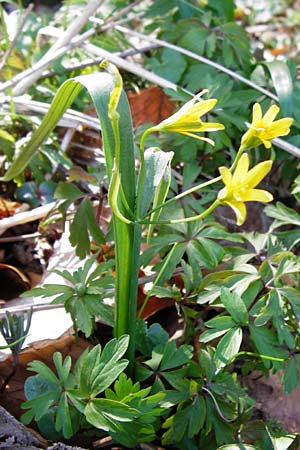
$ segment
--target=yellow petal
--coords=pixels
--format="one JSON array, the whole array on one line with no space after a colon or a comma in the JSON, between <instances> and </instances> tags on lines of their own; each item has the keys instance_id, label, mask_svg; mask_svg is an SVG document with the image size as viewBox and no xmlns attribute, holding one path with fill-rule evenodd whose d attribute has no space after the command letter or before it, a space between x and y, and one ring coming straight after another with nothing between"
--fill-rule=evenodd
<instances>
[{"instance_id":1,"label":"yellow petal","mask_svg":"<svg viewBox=\"0 0 300 450\"><path fill-rule=\"evenodd\" d=\"M245 204L241 202L236 202L232 201L230 202L226 202L226 204L232 208L235 213L237 222L237 226L238 224L239 226L243 224L246 218L246 208Z\"/></svg>"},{"instance_id":2,"label":"yellow petal","mask_svg":"<svg viewBox=\"0 0 300 450\"><path fill-rule=\"evenodd\" d=\"M238 201L242 202L255 201L265 203L267 203L273 200L273 195L267 191L258 189L247 189L246 191L236 196Z\"/></svg>"},{"instance_id":3,"label":"yellow petal","mask_svg":"<svg viewBox=\"0 0 300 450\"><path fill-rule=\"evenodd\" d=\"M253 125L261 121L262 117L262 112L261 107L259 103L255 103L253 107L253 119L252 121Z\"/></svg>"},{"instance_id":4,"label":"yellow petal","mask_svg":"<svg viewBox=\"0 0 300 450\"><path fill-rule=\"evenodd\" d=\"M200 117L207 113L209 111L216 105L217 101L216 99L208 99L210 100L205 100L197 103L192 106L187 113L188 114L194 115L194 114Z\"/></svg>"},{"instance_id":5,"label":"yellow petal","mask_svg":"<svg viewBox=\"0 0 300 450\"><path fill-rule=\"evenodd\" d=\"M225 129L224 125L219 123L209 122L202 122L201 129L202 130L198 130L202 132L211 131L216 131Z\"/></svg>"},{"instance_id":6,"label":"yellow petal","mask_svg":"<svg viewBox=\"0 0 300 450\"><path fill-rule=\"evenodd\" d=\"M253 167L248 173L244 181L246 189L250 189L254 187L259 184L262 179L268 174L271 169L272 165L272 161L271 160L267 160L260 163Z\"/></svg>"},{"instance_id":7,"label":"yellow petal","mask_svg":"<svg viewBox=\"0 0 300 450\"><path fill-rule=\"evenodd\" d=\"M207 142L214 147L215 143L212 139L205 137L196 135L196 134L188 132L182 131L181 130L181 134L189 136L197 139L200 140Z\"/></svg>"},{"instance_id":8,"label":"yellow petal","mask_svg":"<svg viewBox=\"0 0 300 450\"><path fill-rule=\"evenodd\" d=\"M249 167L249 158L248 154L244 153L243 153L238 162L234 173L232 179L232 184L235 185L243 182L247 174Z\"/></svg>"},{"instance_id":9,"label":"yellow petal","mask_svg":"<svg viewBox=\"0 0 300 450\"><path fill-rule=\"evenodd\" d=\"M232 182L232 175L230 171L227 167L219 167L219 170L222 180L226 187L230 187ZM223 190L219 192L221 192L224 190L222 189Z\"/></svg>"},{"instance_id":10,"label":"yellow petal","mask_svg":"<svg viewBox=\"0 0 300 450\"><path fill-rule=\"evenodd\" d=\"M290 128L293 122L293 118L283 118L271 124L267 132L268 138L268 139L272 139L279 136L283 136L287 135L290 131Z\"/></svg>"},{"instance_id":11,"label":"yellow petal","mask_svg":"<svg viewBox=\"0 0 300 450\"><path fill-rule=\"evenodd\" d=\"M265 114L263 118L264 126L270 126L278 114L280 110L280 109L278 106L274 105L272 105Z\"/></svg>"}]
</instances>

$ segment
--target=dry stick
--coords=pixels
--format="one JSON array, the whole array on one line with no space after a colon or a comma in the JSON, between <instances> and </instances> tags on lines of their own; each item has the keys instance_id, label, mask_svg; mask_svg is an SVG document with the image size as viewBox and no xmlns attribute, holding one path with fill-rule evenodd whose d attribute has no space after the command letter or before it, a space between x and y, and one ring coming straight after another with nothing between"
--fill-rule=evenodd
<instances>
[{"instance_id":1,"label":"dry stick","mask_svg":"<svg viewBox=\"0 0 300 450\"><path fill-rule=\"evenodd\" d=\"M51 202L51 203L41 206L29 211L18 213L13 216L6 218L0 220L0 235L8 229L8 228L40 219L46 216L54 209L58 202Z\"/></svg>"},{"instance_id":2,"label":"dry stick","mask_svg":"<svg viewBox=\"0 0 300 450\"><path fill-rule=\"evenodd\" d=\"M117 22L115 21L120 17L124 16L124 15L129 13L134 7L141 3L141 0L136 0L130 4L119 11L115 13L109 18L104 21L104 23L105 25L110 23L113 22L113 24Z\"/></svg>"},{"instance_id":3,"label":"dry stick","mask_svg":"<svg viewBox=\"0 0 300 450\"><path fill-rule=\"evenodd\" d=\"M61 126L72 127L76 127L79 123L87 126L98 131L101 129L100 124L98 119L87 114L81 113L78 111L72 109L68 109L62 118L60 119L59 124ZM26 97L14 97L14 101L16 109L19 113L26 113L30 112L42 114L46 114L50 107L51 106L47 103L30 100ZM6 108L6 104L3 104L4 109ZM9 107L7 104L7 109Z\"/></svg>"},{"instance_id":4,"label":"dry stick","mask_svg":"<svg viewBox=\"0 0 300 450\"><path fill-rule=\"evenodd\" d=\"M198 55L186 49L159 39L150 36L127 28L122 26L117 25L116 28L120 31L125 34L130 34L153 43L159 44L160 46L168 48L180 53L184 54L207 65L209 65L227 74L232 78L235 78L243 83L248 85L257 90L276 101L278 101L278 97L269 91L259 86L246 78L231 70L215 62L204 57Z\"/></svg>"},{"instance_id":5,"label":"dry stick","mask_svg":"<svg viewBox=\"0 0 300 450\"><path fill-rule=\"evenodd\" d=\"M41 233L37 232L33 233L27 234L24 234L16 236L12 236L1 238L0 239L0 243L7 243L23 241L28 239L32 239L37 238L41 236Z\"/></svg>"},{"instance_id":6,"label":"dry stick","mask_svg":"<svg viewBox=\"0 0 300 450\"><path fill-rule=\"evenodd\" d=\"M81 63L75 64L69 67L64 67L64 74L74 71L83 69L94 65L98 65L103 61L103 57L96 57L92 58L82 61ZM138 48L132 48L125 50L121 52L117 52L116 55L120 57L125 58L136 55L136 54L145 53L154 49L160 48L160 45L156 44L151 44L146 46ZM51 77L56 75L56 71L46 71L40 79Z\"/></svg>"},{"instance_id":7,"label":"dry stick","mask_svg":"<svg viewBox=\"0 0 300 450\"><path fill-rule=\"evenodd\" d=\"M0 92L4 91L11 87L16 85L27 78L33 79L35 77L35 73L38 71L42 73L44 69L66 53L66 52L75 48L90 37L94 32L94 30L89 30L78 38L74 39L67 45L55 51L47 61L39 61L30 68L16 75L12 80L4 82L0 86Z\"/></svg>"},{"instance_id":8,"label":"dry stick","mask_svg":"<svg viewBox=\"0 0 300 450\"><path fill-rule=\"evenodd\" d=\"M24 12L24 14L20 23L17 29L14 37L4 55L3 59L0 64L0 71L2 70L13 50L17 42L18 38L22 32L25 24L27 20L29 14L32 10L34 6L34 4L29 4L29 5Z\"/></svg>"},{"instance_id":9,"label":"dry stick","mask_svg":"<svg viewBox=\"0 0 300 450\"><path fill-rule=\"evenodd\" d=\"M180 90L187 93L193 97L192 93L182 88L180 88L175 84L161 77L150 71L125 60L113 53L111 53L104 49L98 47L92 44L83 44L84 49L93 54L107 60L120 68L132 73L145 79L164 88L168 88L176 91Z\"/></svg>"},{"instance_id":10,"label":"dry stick","mask_svg":"<svg viewBox=\"0 0 300 450\"><path fill-rule=\"evenodd\" d=\"M59 48L55 51L50 53L51 48L47 53L48 59L43 58L31 67L16 75L13 79L0 84L0 92L4 91L8 89L13 86L16 86L16 91L13 93L17 95L19 94L17 85L21 86L23 82L27 84L27 88L31 86L43 73L45 68L52 64L70 50L74 48L79 47L83 42L91 37L95 33L96 29L91 29L84 33L80 36L69 40L67 44ZM103 30L111 28L115 24L110 22L107 26L103 25ZM125 22L132 19L127 18L119 22ZM40 75L36 78L37 73Z\"/></svg>"},{"instance_id":11,"label":"dry stick","mask_svg":"<svg viewBox=\"0 0 300 450\"><path fill-rule=\"evenodd\" d=\"M39 62L42 66L44 62L48 65L52 55L56 53L56 51L66 46L80 31L86 24L89 20L90 16L97 10L104 0L91 0L87 5L82 12L68 28L64 34L59 38L49 50L41 59ZM14 92L15 95L19 95L26 91L34 82L38 80L42 73L45 67L37 69L34 74L24 79L15 87Z\"/></svg>"}]
</instances>

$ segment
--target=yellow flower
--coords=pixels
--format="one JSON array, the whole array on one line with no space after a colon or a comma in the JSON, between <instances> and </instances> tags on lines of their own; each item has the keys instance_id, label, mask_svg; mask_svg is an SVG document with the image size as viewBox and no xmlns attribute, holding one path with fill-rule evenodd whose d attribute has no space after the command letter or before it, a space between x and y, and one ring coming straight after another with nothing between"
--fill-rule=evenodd
<instances>
[{"instance_id":1,"label":"yellow flower","mask_svg":"<svg viewBox=\"0 0 300 450\"><path fill-rule=\"evenodd\" d=\"M285 118L275 121L274 120L280 110L279 106L272 105L265 114L263 117L260 104L255 103L253 107L253 116L252 123L248 131L243 135L241 143L244 149L249 149L263 144L267 148L271 148L271 140L277 137L287 135L290 131L293 120L292 118Z\"/></svg>"},{"instance_id":2,"label":"yellow flower","mask_svg":"<svg viewBox=\"0 0 300 450\"><path fill-rule=\"evenodd\" d=\"M208 90L203 90L171 116L152 128L151 131L175 132L190 136L207 142L214 146L214 141L211 139L197 135L196 132L202 132L222 130L225 128L223 124L211 122L202 122L201 117L207 113L216 105L217 101L216 99L211 99L198 102L196 101Z\"/></svg>"},{"instance_id":3,"label":"yellow flower","mask_svg":"<svg viewBox=\"0 0 300 450\"><path fill-rule=\"evenodd\" d=\"M249 171L249 157L245 152L239 160L233 175L227 167L220 167L219 170L223 183L224 181L225 186L218 194L218 200L222 203L226 204L232 208L236 215L238 225L242 225L246 218L246 209L245 202L252 201L256 201L266 203L272 201L273 197L272 194L265 190L255 189L255 188L271 169L272 165L272 161L270 160L262 162L258 164Z\"/></svg>"}]
</instances>

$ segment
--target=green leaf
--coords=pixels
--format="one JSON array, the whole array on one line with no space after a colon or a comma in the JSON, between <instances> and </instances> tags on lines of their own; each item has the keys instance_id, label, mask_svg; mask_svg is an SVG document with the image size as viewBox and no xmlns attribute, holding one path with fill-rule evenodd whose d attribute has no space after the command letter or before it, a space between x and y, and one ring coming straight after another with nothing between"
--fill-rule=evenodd
<instances>
[{"instance_id":1,"label":"green leaf","mask_svg":"<svg viewBox=\"0 0 300 450\"><path fill-rule=\"evenodd\" d=\"M295 434L288 434L281 436L276 436L272 434L268 427L266 427L267 431L272 443L273 447L274 450L286 450L290 447L294 440L295 440L296 436Z\"/></svg>"},{"instance_id":2,"label":"green leaf","mask_svg":"<svg viewBox=\"0 0 300 450\"><path fill-rule=\"evenodd\" d=\"M99 362L101 354L101 347L98 343L98 345L94 346L91 350L85 353L81 361L80 372L80 390L82 394L88 397L90 394L90 390L92 371L95 367L99 366Z\"/></svg>"},{"instance_id":3,"label":"green leaf","mask_svg":"<svg viewBox=\"0 0 300 450\"><path fill-rule=\"evenodd\" d=\"M293 88L293 83L290 71L288 66L286 62L277 60L273 60L273 61L261 63L268 69L272 79L274 88L276 93L278 97L283 116L292 116L294 107L293 102L294 95Z\"/></svg>"},{"instance_id":4,"label":"green leaf","mask_svg":"<svg viewBox=\"0 0 300 450\"><path fill-rule=\"evenodd\" d=\"M182 365L187 363L191 359L193 355L193 350L192 346L186 345L182 345L176 349L175 341L171 341L166 344L163 352L163 356L160 365L160 370L166 370L174 368Z\"/></svg>"},{"instance_id":5,"label":"green leaf","mask_svg":"<svg viewBox=\"0 0 300 450\"><path fill-rule=\"evenodd\" d=\"M93 209L90 202L88 198L85 198L80 205L76 212L70 227L70 241L72 245L76 247L76 253L80 258L84 258L90 251L90 241L88 231L90 231L93 238L97 244L101 244L105 241L102 233L96 221Z\"/></svg>"},{"instance_id":6,"label":"green leaf","mask_svg":"<svg viewBox=\"0 0 300 450\"><path fill-rule=\"evenodd\" d=\"M213 329L211 329L207 330L200 335L199 340L200 342L204 342L205 343L210 341L221 336L231 329L232 328L234 328L236 324L234 320L229 316L218 316L214 318L205 323L206 326Z\"/></svg>"},{"instance_id":7,"label":"green leaf","mask_svg":"<svg viewBox=\"0 0 300 450\"><path fill-rule=\"evenodd\" d=\"M63 363L62 358L62 354L59 352L55 352L53 355L53 359L59 378L62 382L64 384L65 384L69 375L71 367L72 362L71 358L68 354Z\"/></svg>"},{"instance_id":8,"label":"green leaf","mask_svg":"<svg viewBox=\"0 0 300 450\"><path fill-rule=\"evenodd\" d=\"M165 345L169 340L169 336L167 332L161 325L157 323L151 324L148 328L146 323L141 319L137 321L136 333L136 337L137 349L143 354L147 356L151 356L152 351L157 345L161 344Z\"/></svg>"},{"instance_id":9,"label":"green leaf","mask_svg":"<svg viewBox=\"0 0 300 450\"><path fill-rule=\"evenodd\" d=\"M250 323L249 326L250 335L256 348L261 355L269 356L279 358L288 359L289 354L285 349L280 348L278 340L274 332L269 329L262 327L258 327ZM264 366L269 369L271 365L271 361L265 359L261 359ZM282 368L282 363L272 362L275 367Z\"/></svg>"},{"instance_id":10,"label":"green leaf","mask_svg":"<svg viewBox=\"0 0 300 450\"><path fill-rule=\"evenodd\" d=\"M216 364L218 368L225 367L232 358L239 352L242 341L242 328L236 327L227 332L220 341L217 347L215 357Z\"/></svg>"},{"instance_id":11,"label":"green leaf","mask_svg":"<svg viewBox=\"0 0 300 450\"><path fill-rule=\"evenodd\" d=\"M128 336L122 336L121 338L112 340L107 343L102 353L99 345L95 346L89 353L85 355L84 360L81 365L80 382L80 389L83 394L88 396L92 395L95 396L108 388L128 365L128 361L120 359L124 354L128 347Z\"/></svg>"},{"instance_id":12,"label":"green leaf","mask_svg":"<svg viewBox=\"0 0 300 450\"><path fill-rule=\"evenodd\" d=\"M57 187L55 191L54 198L60 200L66 199L72 202L82 197L84 194L75 185L68 182L60 182Z\"/></svg>"},{"instance_id":13,"label":"green leaf","mask_svg":"<svg viewBox=\"0 0 300 450\"><path fill-rule=\"evenodd\" d=\"M59 380L51 369L44 363L40 361L36 360L31 362L27 365L27 370L33 371L37 373L43 377L43 378L52 383L57 385L61 385Z\"/></svg>"},{"instance_id":14,"label":"green leaf","mask_svg":"<svg viewBox=\"0 0 300 450\"><path fill-rule=\"evenodd\" d=\"M161 53L160 60L153 58L148 62L147 66L157 74L162 77L176 84L179 81L187 66L186 58L180 53L170 49L164 48Z\"/></svg>"},{"instance_id":15,"label":"green leaf","mask_svg":"<svg viewBox=\"0 0 300 450\"><path fill-rule=\"evenodd\" d=\"M108 399L100 398L90 400L89 404L92 404L93 409L99 411L106 418L123 422L129 422L139 416L139 412L137 409L130 407L124 403L117 401Z\"/></svg>"},{"instance_id":16,"label":"green leaf","mask_svg":"<svg viewBox=\"0 0 300 450\"><path fill-rule=\"evenodd\" d=\"M153 202L153 210L160 205L164 204L166 198L168 193L171 181L171 161L173 156L173 152L168 152L169 159L161 178L155 190ZM150 221L157 222L163 209L159 209L153 212L150 217ZM148 230L147 239L148 244L151 237L155 226L154 224L150 224Z\"/></svg>"},{"instance_id":17,"label":"green leaf","mask_svg":"<svg viewBox=\"0 0 300 450\"><path fill-rule=\"evenodd\" d=\"M199 433L203 426L205 421L206 415L206 404L204 398L200 396L198 396L193 402L189 410L188 436L190 438L191 438Z\"/></svg>"},{"instance_id":18,"label":"green leaf","mask_svg":"<svg viewBox=\"0 0 300 450\"><path fill-rule=\"evenodd\" d=\"M171 278L172 275L175 269L180 262L185 252L186 248L186 243L184 242L179 242L173 246L169 252L165 257L163 261L163 263L167 263L164 267L164 269L158 274L159 280L158 285L162 285Z\"/></svg>"},{"instance_id":19,"label":"green leaf","mask_svg":"<svg viewBox=\"0 0 300 450\"><path fill-rule=\"evenodd\" d=\"M35 297L40 297L38 296L46 297L50 297L55 295L64 293L73 294L74 290L70 287L65 285L55 284L46 284L42 286L44 287L35 288L31 289L31 290L21 294L24 297L32 296Z\"/></svg>"},{"instance_id":20,"label":"green leaf","mask_svg":"<svg viewBox=\"0 0 300 450\"><path fill-rule=\"evenodd\" d=\"M289 393L294 389L296 388L299 383L300 379L300 369L295 357L291 357L288 362L284 371L282 379L283 387L285 393Z\"/></svg>"},{"instance_id":21,"label":"green leaf","mask_svg":"<svg viewBox=\"0 0 300 450\"><path fill-rule=\"evenodd\" d=\"M237 324L242 326L247 325L248 321L248 312L246 307L242 299L239 295L234 292L231 292L228 288L222 287L221 290L221 300L223 304L234 320Z\"/></svg>"},{"instance_id":22,"label":"green leaf","mask_svg":"<svg viewBox=\"0 0 300 450\"><path fill-rule=\"evenodd\" d=\"M145 181L143 185L142 195L141 197L140 214L142 217L146 213L152 201L153 201L154 195L161 182L161 180L165 177L167 169L172 158L174 153L172 152L165 152L161 150L157 147L146 148L144 155L145 163Z\"/></svg>"},{"instance_id":23,"label":"green leaf","mask_svg":"<svg viewBox=\"0 0 300 450\"><path fill-rule=\"evenodd\" d=\"M292 208L288 207L282 203L277 201L276 205L269 205L264 208L264 212L270 217L275 219L282 223L280 224L282 225L286 224L300 226L300 216L297 212L297 211Z\"/></svg>"},{"instance_id":24,"label":"green leaf","mask_svg":"<svg viewBox=\"0 0 300 450\"><path fill-rule=\"evenodd\" d=\"M56 418L55 427L57 431L63 431L63 434L66 439L68 439L72 437L74 433L72 425L72 422L70 412L70 406L68 403L68 401L66 393L63 393L58 404Z\"/></svg>"},{"instance_id":25,"label":"green leaf","mask_svg":"<svg viewBox=\"0 0 300 450\"><path fill-rule=\"evenodd\" d=\"M37 421L41 419L44 415L48 413L49 409L59 400L60 396L60 392L54 390L50 390L45 393L25 402L21 406L25 409L30 409L32 410L31 414L35 419Z\"/></svg>"},{"instance_id":26,"label":"green leaf","mask_svg":"<svg viewBox=\"0 0 300 450\"><path fill-rule=\"evenodd\" d=\"M212 269L216 267L221 260L224 254L224 251L220 245L206 238L198 237L197 239L193 239L189 244L189 247L194 250L194 254L198 261L206 267Z\"/></svg>"},{"instance_id":27,"label":"green leaf","mask_svg":"<svg viewBox=\"0 0 300 450\"><path fill-rule=\"evenodd\" d=\"M197 54L203 55L206 41L209 35L209 31L203 27L199 26L195 27L196 26L191 26L178 42L178 45L191 51Z\"/></svg>"}]
</instances>

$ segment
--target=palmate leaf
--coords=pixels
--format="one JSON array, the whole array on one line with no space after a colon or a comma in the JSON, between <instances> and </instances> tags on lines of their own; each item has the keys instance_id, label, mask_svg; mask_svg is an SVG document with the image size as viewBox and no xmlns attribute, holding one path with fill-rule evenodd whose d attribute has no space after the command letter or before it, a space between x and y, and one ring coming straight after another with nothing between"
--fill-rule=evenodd
<instances>
[{"instance_id":1,"label":"palmate leaf","mask_svg":"<svg viewBox=\"0 0 300 450\"><path fill-rule=\"evenodd\" d=\"M235 327L230 330L223 336L218 345L216 351L215 359L217 367L220 368L225 367L229 362L239 351L242 341L242 329L239 327Z\"/></svg>"},{"instance_id":2,"label":"palmate leaf","mask_svg":"<svg viewBox=\"0 0 300 450\"><path fill-rule=\"evenodd\" d=\"M124 359L121 359L128 347L128 336L123 336L118 339L113 339L107 343L102 352L99 345L96 346L86 355L81 367L80 382L80 389L83 394L95 396L102 392L110 386L120 374L128 366L128 361Z\"/></svg>"}]
</instances>

